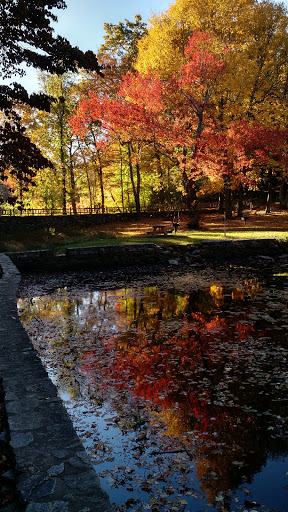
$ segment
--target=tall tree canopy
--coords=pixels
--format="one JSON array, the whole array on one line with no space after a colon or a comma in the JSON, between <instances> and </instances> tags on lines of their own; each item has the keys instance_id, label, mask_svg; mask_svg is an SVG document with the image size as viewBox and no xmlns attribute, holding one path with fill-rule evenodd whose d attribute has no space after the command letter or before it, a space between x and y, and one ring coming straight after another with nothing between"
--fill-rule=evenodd
<instances>
[{"instance_id":1,"label":"tall tree canopy","mask_svg":"<svg viewBox=\"0 0 288 512\"><path fill-rule=\"evenodd\" d=\"M284 6L271 1L241 0L176 0L167 11L151 18L149 32L139 43L139 52L136 67L139 72L155 71L165 78L178 73L185 60L185 46L195 30L208 33L213 37L227 44L231 50L229 62L230 71L219 90L219 99L226 108L221 111L230 119L241 118L245 116L270 123L272 118L275 120L275 105L278 109L283 97L287 94L288 58L288 41L287 34L288 22L287 11ZM278 121L282 115L279 108L277 113Z\"/></svg>"},{"instance_id":2,"label":"tall tree canopy","mask_svg":"<svg viewBox=\"0 0 288 512\"><path fill-rule=\"evenodd\" d=\"M63 9L67 6L63 0L0 0L0 69L2 78L11 79L16 75L21 76L26 73L21 65L32 66L42 71L46 71L60 75L68 71L76 72L78 68L85 68L99 73L100 71L97 59L92 51L83 52L77 47L73 47L66 38L55 36L51 22L58 21L52 9ZM49 162L40 152L25 134L25 130L21 125L21 118L15 107L16 102L22 102L44 110L49 111L52 98L42 94L33 94L29 96L26 90L16 82L8 86L0 85L0 107L1 115L0 138L0 179L6 179L8 170L22 182L29 183L35 174L35 170L47 166Z\"/></svg>"},{"instance_id":3,"label":"tall tree canopy","mask_svg":"<svg viewBox=\"0 0 288 512\"><path fill-rule=\"evenodd\" d=\"M141 15L135 15L135 22L125 19L125 22L120 22L116 25L107 23L104 24L106 35L104 35L104 42L101 46L98 55L100 59L110 58L112 57L116 58L123 72L131 68L135 62L138 54L138 43L147 32L147 28L146 23L143 22Z\"/></svg>"},{"instance_id":4,"label":"tall tree canopy","mask_svg":"<svg viewBox=\"0 0 288 512\"><path fill-rule=\"evenodd\" d=\"M209 34L214 40L226 45L229 50L225 56L227 70L214 90L213 105L213 117L218 140L229 140L229 132L234 123L249 122L252 130L257 126L263 134L266 129L273 130L286 129L288 114L287 103L288 81L288 40L287 36L288 20L287 8L282 4L267 0L194 0L175 0L166 12L151 18L148 33L139 43L139 50L136 68L140 73L153 73L168 81L172 75L178 77L185 62L185 48L192 35L196 32ZM234 164L231 158L231 152L227 151L222 167L222 173L226 178ZM254 177L261 180L265 173L262 168L257 178L254 172ZM241 165L243 172L247 176L247 168ZM213 160L213 166L216 159L214 151ZM230 177L226 182L231 185ZM216 147L222 146L217 143Z\"/></svg>"},{"instance_id":5,"label":"tall tree canopy","mask_svg":"<svg viewBox=\"0 0 288 512\"><path fill-rule=\"evenodd\" d=\"M31 124L26 114L27 131L21 128L20 111L27 113L19 101L48 110L52 100L47 94L56 97L50 114L32 115L32 119L39 119L46 144L41 146L45 156L53 161L55 168L52 173L63 181L64 198L70 194L66 186L71 180L71 200L83 205L88 197L91 208L101 202L102 210L111 203L122 210L128 205L140 211L140 206L152 204L159 191L166 191L169 205L175 198L193 209L203 184L217 183L217 191L225 201L226 217L232 215L233 202L237 200L240 217L244 194L250 189L269 190L274 186L283 191L282 195L288 203L287 145L288 111L288 14L284 4L268 0L175 0L166 12L152 17L147 28L138 14L133 21L125 20L116 24L106 23L104 41L96 58L91 52L83 53L62 38L54 36L51 24L55 19L53 8L65 7L62 1L46 3L12 1L2 3L2 25L7 29L7 39L3 36L1 72L8 78L21 73L21 64L25 63L53 73L55 86L59 74L64 81L66 72L85 66L86 70L74 89L72 104L53 88L31 96L17 84L0 88L0 107L2 111L2 142L0 146L0 175L11 174L18 180L18 189L33 179L33 172L49 163L27 139L28 128L33 143L40 143L35 124ZM67 124L71 115L72 137L73 142L65 157L64 124L70 133L71 129ZM41 177L51 175L50 169L38 172L37 183ZM64 125L51 122L54 113L62 121ZM58 144L57 125L60 129L62 144ZM73 158L65 158L73 146ZM106 75L100 77L99 65ZM47 136L53 126L49 143ZM74 111L78 99L78 109Z\"/></svg>"}]
</instances>

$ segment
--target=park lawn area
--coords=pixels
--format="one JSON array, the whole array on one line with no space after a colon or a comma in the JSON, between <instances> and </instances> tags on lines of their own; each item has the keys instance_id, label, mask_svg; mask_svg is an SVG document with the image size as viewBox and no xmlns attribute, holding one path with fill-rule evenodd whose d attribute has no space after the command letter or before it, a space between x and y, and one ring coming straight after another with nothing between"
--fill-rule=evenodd
<instances>
[{"instance_id":1,"label":"park lawn area","mask_svg":"<svg viewBox=\"0 0 288 512\"><path fill-rule=\"evenodd\" d=\"M225 222L222 216L217 213L205 214L200 214L198 230L188 229L189 216L181 216L178 232L165 236L161 234L153 236L147 234L153 223L170 223L162 219L153 220L149 218L144 218L138 221L110 223L100 225L87 229L67 229L61 232L57 232L53 229L23 233L14 233L1 236L0 245L0 252L33 250L38 249L51 249L56 253L65 252L66 247L78 247L141 243L172 244L184 245L207 240L262 238L275 238L284 240L288 238L288 212L276 210L266 216L264 210L252 211L249 215L246 223L242 220L235 217Z\"/></svg>"}]
</instances>

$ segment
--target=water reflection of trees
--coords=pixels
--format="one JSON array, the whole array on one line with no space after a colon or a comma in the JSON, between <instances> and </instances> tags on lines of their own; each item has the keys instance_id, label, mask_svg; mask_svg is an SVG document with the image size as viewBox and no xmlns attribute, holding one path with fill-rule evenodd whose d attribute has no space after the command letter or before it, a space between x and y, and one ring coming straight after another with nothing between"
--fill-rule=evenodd
<instances>
[{"instance_id":1,"label":"water reflection of trees","mask_svg":"<svg viewBox=\"0 0 288 512\"><path fill-rule=\"evenodd\" d=\"M51 296L20 304L23 309L22 319L30 332L42 326L47 340L44 344L51 360L58 362L60 379L71 387L79 387L79 379L84 375L88 378L90 395L108 396L113 388L119 391L113 405L119 412L128 394L147 404L151 412L151 428L160 421L174 446L196 460L197 474L210 502L215 504L215 498L223 492L225 509L229 510L229 490L234 490L242 483L251 481L254 474L261 470L268 456L287 453L287 408L286 361L282 356L285 342L278 339L279 346L272 345L264 330L257 330L248 318L251 307L249 299L254 299L262 289L256 280L244 281L243 286L228 291L219 284L188 294L160 292L156 287L146 288L135 294L133 290L121 290L87 293L82 298L72 299L64 294L58 299ZM228 314L219 314L224 305Z\"/></svg>"},{"instance_id":2,"label":"water reflection of trees","mask_svg":"<svg viewBox=\"0 0 288 512\"><path fill-rule=\"evenodd\" d=\"M188 452L197 456L197 473L212 503L217 494L232 489L236 489L243 480L249 481L253 475L261 469L269 454L284 453L287 449L287 441L283 440L281 435L288 407L281 402L286 396L286 386L276 386L273 380L273 361L269 360L273 351L268 349L264 359L263 354L263 344L260 333L256 333L251 326L239 324L230 327L226 321L217 317L207 323L200 314L194 316L194 322L185 324L175 336L167 339L160 345L150 344L141 333L138 345L123 349L123 344L119 347L117 340L109 340L109 348L114 350L115 357L106 374L106 379L123 388L131 386L131 379L134 383L133 392L161 411L161 418L167 422L169 435ZM90 371L97 371L97 364ZM195 434L199 435L196 445ZM193 431L193 436L186 434Z\"/></svg>"}]
</instances>

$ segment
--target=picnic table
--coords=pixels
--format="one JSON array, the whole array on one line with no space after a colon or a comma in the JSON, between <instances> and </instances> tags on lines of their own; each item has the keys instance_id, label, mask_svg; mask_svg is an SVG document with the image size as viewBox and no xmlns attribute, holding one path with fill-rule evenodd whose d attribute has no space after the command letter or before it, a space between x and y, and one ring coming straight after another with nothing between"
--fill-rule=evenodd
<instances>
[{"instance_id":1,"label":"picnic table","mask_svg":"<svg viewBox=\"0 0 288 512\"><path fill-rule=\"evenodd\" d=\"M172 231L171 226L166 224L157 224L152 226L152 231L147 231L147 234L149 234L153 236L158 234L162 234L167 235L167 233L171 233Z\"/></svg>"},{"instance_id":2,"label":"picnic table","mask_svg":"<svg viewBox=\"0 0 288 512\"><path fill-rule=\"evenodd\" d=\"M163 225L159 224L157 225L153 225L153 235L158 234L164 233L162 234L166 235L167 233L168 227L167 225Z\"/></svg>"}]
</instances>

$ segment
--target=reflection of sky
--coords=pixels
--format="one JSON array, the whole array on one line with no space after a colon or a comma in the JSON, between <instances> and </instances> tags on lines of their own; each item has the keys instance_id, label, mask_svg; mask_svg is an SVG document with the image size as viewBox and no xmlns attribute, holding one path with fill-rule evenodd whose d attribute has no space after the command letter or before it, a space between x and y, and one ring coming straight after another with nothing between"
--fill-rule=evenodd
<instances>
[{"instance_id":1,"label":"reflection of sky","mask_svg":"<svg viewBox=\"0 0 288 512\"><path fill-rule=\"evenodd\" d=\"M265 502L266 507L270 508L271 510L275 509L275 494L270 489L274 489L277 494L277 507L284 511L288 511L288 498L287 494L288 476L288 458L286 458L275 460L270 459L262 471L255 476L253 482L253 499L257 503L261 502L261 503Z\"/></svg>"},{"instance_id":2,"label":"reflection of sky","mask_svg":"<svg viewBox=\"0 0 288 512\"><path fill-rule=\"evenodd\" d=\"M93 464L101 482L102 487L106 490L112 503L123 503L131 497L131 490L127 490L124 486L120 486L114 487L117 481L114 477L114 473L111 469L119 468L116 472L117 476L122 474L124 478L134 481L136 472L138 477L145 482L153 466L153 456L154 446L147 450L141 461L141 464L137 464L137 460L132 456L135 451L135 441L139 432L130 432L128 437L124 435L113 420L117 414L111 405L106 403L96 409L97 414L95 416L95 408L91 408L91 405L80 399L76 401L71 401L69 395L63 391L60 395L72 419L76 423L78 433L87 451L90 455ZM197 481L193 485L196 494L194 507L198 507L201 502L203 507L205 504L205 496L198 486L194 465L191 465L189 474L185 475L192 481ZM149 501L149 493L137 490L137 486L132 483L133 489L133 498ZM106 451L94 450L95 444L98 446L98 439L109 449L108 456ZM85 436L85 432L89 432L89 436ZM210 506L208 510L213 510Z\"/></svg>"},{"instance_id":3,"label":"reflection of sky","mask_svg":"<svg viewBox=\"0 0 288 512\"><path fill-rule=\"evenodd\" d=\"M112 500L118 502L130 498L129 481L135 497L149 501L149 491L140 482L158 468L150 452L164 450L165 460L161 462L161 471L168 474L168 481L176 487L173 497L177 494L177 465L166 455L188 435L187 445L193 460L185 458L185 449L179 456L183 467L187 465L188 490L185 494L191 510L214 510L204 497L206 489L209 496L216 497L220 507L223 494L217 495L217 487L221 490L221 481L209 484L210 474L218 472L220 461L228 465L223 470L226 487L234 481L228 471L231 463L237 486L242 480L244 469L248 476L230 501L237 510L237 503L253 500L284 512L286 498L284 467L288 460L272 464L273 450L286 457L280 442L281 421L284 434L288 434L286 402L281 404L287 367L281 354L288 356L286 332L287 303L283 300L283 293L273 297L272 311L267 312L267 293L256 280L244 280L241 286L229 288L217 284L191 293L167 293L156 287L99 291L59 290L52 295L32 300L36 310L23 300L18 305L24 310L22 317L32 328L35 315L45 323L47 329L42 332L49 339L45 356L49 373L57 385L81 437ZM153 358L146 366L146 375L134 374L131 369L139 356L146 356L151 341L155 350L159 345L162 349L158 353L158 378L163 380L161 387L153 373ZM186 338L179 328L184 326L189 319L191 339L198 350L189 357ZM145 428L149 434L140 459L133 457L139 447L136 436ZM251 462L243 466L242 459L245 455L244 434L250 447L255 449L255 463ZM161 358L170 354L173 359L169 362L171 371L175 372L174 378L168 377L172 389L165 391L168 365L163 365ZM129 421L129 414L139 409L143 415L141 426ZM209 444L215 427L215 442L219 444L219 454L215 456ZM192 403L197 419L196 425L190 424L189 409ZM177 368L178 355L185 365L180 379ZM108 357L103 338L114 340L109 346ZM184 343L182 352L174 349L180 341ZM124 364L109 374L118 360ZM158 481L160 496L166 484ZM277 379L273 381L274 361L277 368ZM59 340L60 320L65 328ZM119 484L119 476L122 472L125 485ZM214 396L208 397L214 380ZM265 397L275 391L275 400ZM196 474L202 478L201 485L197 483ZM265 407L270 410L264 422ZM273 321L273 306L278 316ZM269 378L273 384L267 388ZM253 484L249 483L256 472ZM56 310L60 315L52 316ZM186 384L182 378L186 373ZM157 428L158 418L161 427Z\"/></svg>"}]
</instances>

